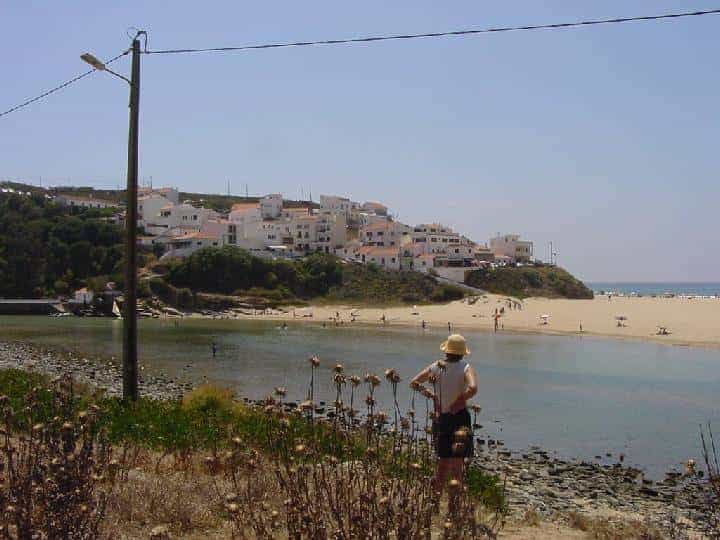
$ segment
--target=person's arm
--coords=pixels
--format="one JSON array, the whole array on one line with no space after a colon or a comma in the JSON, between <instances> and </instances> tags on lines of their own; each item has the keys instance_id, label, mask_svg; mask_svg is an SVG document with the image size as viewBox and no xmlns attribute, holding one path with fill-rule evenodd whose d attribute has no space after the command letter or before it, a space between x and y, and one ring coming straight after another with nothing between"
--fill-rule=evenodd
<instances>
[{"instance_id":1,"label":"person's arm","mask_svg":"<svg viewBox=\"0 0 720 540\"><path fill-rule=\"evenodd\" d=\"M411 380L410 385L411 387L419 385L429 381L432 372L432 368L434 364L431 364L421 371Z\"/></svg>"},{"instance_id":2,"label":"person's arm","mask_svg":"<svg viewBox=\"0 0 720 540\"><path fill-rule=\"evenodd\" d=\"M450 413L454 414L466 408L466 402L476 395L477 391L477 376L473 367L469 365L465 371L464 375L465 377L466 387L462 394L451 404L449 411Z\"/></svg>"}]
</instances>

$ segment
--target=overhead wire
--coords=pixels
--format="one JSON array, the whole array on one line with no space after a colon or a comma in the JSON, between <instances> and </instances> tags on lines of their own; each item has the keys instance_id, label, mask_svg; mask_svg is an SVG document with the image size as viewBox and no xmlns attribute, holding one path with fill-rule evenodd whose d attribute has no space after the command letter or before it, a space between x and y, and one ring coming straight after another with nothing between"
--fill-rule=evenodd
<instances>
[{"instance_id":1,"label":"overhead wire","mask_svg":"<svg viewBox=\"0 0 720 540\"><path fill-rule=\"evenodd\" d=\"M711 10L669 13L658 15L589 20L572 22L521 26L495 27L427 33L386 35L341 39L332 39L309 41L271 43L252 45L200 48L192 48L153 50L144 50L143 54L176 54L214 52L225 52L294 47L378 42L382 41L461 36L491 33L511 32L550 29L565 29L577 27L669 19L676 19L686 17L694 17L715 14L720 14L720 9Z\"/></svg>"},{"instance_id":2,"label":"overhead wire","mask_svg":"<svg viewBox=\"0 0 720 540\"><path fill-rule=\"evenodd\" d=\"M427 33L385 35L343 39L331 39L312 41L286 42L224 47L147 50L147 37L143 54L173 54L215 52L225 52L295 47L382 42L383 41L460 36L507 32L564 29L597 25L601 25L693 17L715 14L720 14L720 9L669 13L655 15L589 20L561 23L518 26L494 27ZM93 69L78 75L39 95L25 101L7 110L0 112L0 118L19 110L73 84L98 70ZM104 63L109 64L128 54L130 50L128 49Z\"/></svg>"},{"instance_id":3,"label":"overhead wire","mask_svg":"<svg viewBox=\"0 0 720 540\"><path fill-rule=\"evenodd\" d=\"M54 93L73 84L97 71L96 69L92 69L64 82L45 92L39 95L25 101L11 108L0 113L0 117L2 117L18 110L49 96ZM129 53L129 49L103 63L107 65L116 61Z\"/></svg>"}]
</instances>

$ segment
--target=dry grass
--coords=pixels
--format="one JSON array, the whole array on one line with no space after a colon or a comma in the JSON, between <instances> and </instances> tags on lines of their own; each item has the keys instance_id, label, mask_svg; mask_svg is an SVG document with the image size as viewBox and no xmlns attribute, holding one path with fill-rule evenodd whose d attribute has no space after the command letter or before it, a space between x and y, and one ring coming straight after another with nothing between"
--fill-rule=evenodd
<instances>
[{"instance_id":1,"label":"dry grass","mask_svg":"<svg viewBox=\"0 0 720 540\"><path fill-rule=\"evenodd\" d=\"M275 389L279 401L269 396L259 408L239 410L228 392L205 386L188 395L180 409L146 403L114 411L116 423L103 423L103 409L93 404L88 411L76 412L84 400L73 394L72 380L52 389L32 391L24 408L25 416L13 413L9 398L0 398L0 408L6 420L0 456L9 481L0 485L1 538L64 538L71 539L156 537L216 537L269 540L279 538L349 540L355 538L442 538L448 540L495 538L502 506L492 516L469 487L487 479L468 476L466 486L457 480L449 481L447 501L441 505L432 483L433 462L429 419L403 418L396 400L392 416L376 409L373 394L381 379L377 375L367 374L366 419L358 425L353 409L343 404L347 382L359 389L361 378L344 376L342 366L335 365L333 379L337 388L333 420L316 418L313 400L317 358L311 358L308 400L291 413L282 405L283 389ZM153 451L143 446L147 426L174 422L159 439L166 444ZM33 425L32 416L41 409L54 418L50 422ZM400 377L393 369L385 373L395 396ZM115 446L109 444L107 432L115 428ZM457 439L456 446L467 443L467 433ZM124 411L135 415L122 424ZM197 445L176 444L189 439ZM229 421L247 416L240 424ZM132 434L124 440L119 433Z\"/></svg>"},{"instance_id":2,"label":"dry grass","mask_svg":"<svg viewBox=\"0 0 720 540\"><path fill-rule=\"evenodd\" d=\"M540 515L534 507L529 507L524 513L522 517L519 521L519 523L526 526L537 527L539 526L542 520Z\"/></svg>"},{"instance_id":3,"label":"dry grass","mask_svg":"<svg viewBox=\"0 0 720 540\"><path fill-rule=\"evenodd\" d=\"M567 518L569 526L582 531L586 533L589 538L600 540L661 540L667 538L658 528L638 520L591 516L586 515L579 512L574 511L567 514Z\"/></svg>"}]
</instances>

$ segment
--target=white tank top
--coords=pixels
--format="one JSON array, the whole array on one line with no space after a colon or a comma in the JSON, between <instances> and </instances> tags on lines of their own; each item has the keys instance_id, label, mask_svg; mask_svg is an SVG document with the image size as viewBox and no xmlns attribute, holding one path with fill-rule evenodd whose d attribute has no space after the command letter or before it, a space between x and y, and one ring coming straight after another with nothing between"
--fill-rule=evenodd
<instances>
[{"instance_id":1,"label":"white tank top","mask_svg":"<svg viewBox=\"0 0 720 540\"><path fill-rule=\"evenodd\" d=\"M440 404L440 412L445 413L449 411L450 407L454 402L467 388L465 374L471 365L464 359L454 362L445 361L446 366L444 370L439 369L436 362L432 364L430 369L432 373L436 375L438 380L435 385L437 397Z\"/></svg>"}]
</instances>

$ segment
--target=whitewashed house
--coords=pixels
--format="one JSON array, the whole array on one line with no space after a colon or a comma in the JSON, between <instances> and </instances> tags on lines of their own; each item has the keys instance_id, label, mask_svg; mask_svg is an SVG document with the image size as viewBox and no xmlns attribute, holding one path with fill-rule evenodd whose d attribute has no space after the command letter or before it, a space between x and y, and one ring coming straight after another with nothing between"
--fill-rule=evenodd
<instances>
[{"instance_id":1,"label":"whitewashed house","mask_svg":"<svg viewBox=\"0 0 720 540\"><path fill-rule=\"evenodd\" d=\"M512 262L528 262L532 260L534 255L534 249L533 242L520 240L520 235L516 234L509 234L505 235L499 235L489 240L489 247L496 259L507 257Z\"/></svg>"}]
</instances>

